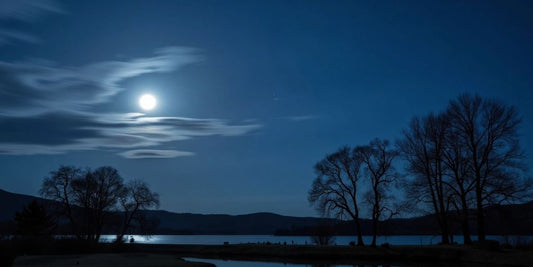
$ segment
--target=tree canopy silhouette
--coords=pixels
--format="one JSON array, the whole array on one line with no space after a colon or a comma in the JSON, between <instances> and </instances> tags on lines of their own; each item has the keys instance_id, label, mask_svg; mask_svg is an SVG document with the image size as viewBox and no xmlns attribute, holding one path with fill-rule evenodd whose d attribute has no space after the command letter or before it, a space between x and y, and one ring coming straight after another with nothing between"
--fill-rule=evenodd
<instances>
[{"instance_id":1,"label":"tree canopy silhouette","mask_svg":"<svg viewBox=\"0 0 533 267\"><path fill-rule=\"evenodd\" d=\"M308 194L308 201L322 214L327 216L332 215L338 218L344 218L347 216L354 221L356 227L357 239L357 244L360 246L364 245L359 218L358 193L358 186L360 178L360 171L362 163L361 157L356 157L352 149L348 147L342 147L337 152L328 155L322 160L315 165L315 171L317 175Z\"/></svg>"},{"instance_id":2,"label":"tree canopy silhouette","mask_svg":"<svg viewBox=\"0 0 533 267\"><path fill-rule=\"evenodd\" d=\"M533 184L532 179L526 175L526 169L523 161L525 157L519 142L518 130L521 120L515 108L492 99L485 99L477 95L464 94L449 102L448 107L442 112L413 118L397 144L397 151L388 147L388 142L377 139L366 146L356 146L354 150L344 147L326 157L315 165L316 176L308 195L308 201L323 215L332 215L341 218L347 215L355 222L359 245L363 244L359 225L360 212L364 204L369 204L373 223L373 240L371 244L375 246L378 222L395 214L405 206L388 194L390 186L401 176L406 191L407 199L412 204L429 210L434 214L440 229L441 242L447 244L453 235L450 224L450 217L459 218L465 243L471 243L470 226L471 209L475 210L475 217L477 222L478 240L482 242L486 239L484 213L487 206L509 203L531 199ZM393 160L400 155L408 175L400 175L395 171ZM359 203L360 195L365 192L366 202ZM384 211L390 215L382 218Z\"/></svg>"},{"instance_id":3,"label":"tree canopy silhouette","mask_svg":"<svg viewBox=\"0 0 533 267\"><path fill-rule=\"evenodd\" d=\"M50 176L44 179L40 192L46 198L58 201L59 205L58 212L68 218L75 234L79 237L91 241L99 242L104 226L111 224L109 217L113 214L122 212L125 218L116 236L122 237L130 227L131 221L138 217L139 210L153 207L159 204L158 195L150 190L147 184L139 180L124 184L124 180L115 168L106 166L92 170L88 168L84 170L71 166L62 166L56 171L50 172Z\"/></svg>"},{"instance_id":4,"label":"tree canopy silhouette","mask_svg":"<svg viewBox=\"0 0 533 267\"><path fill-rule=\"evenodd\" d=\"M464 94L450 102L446 110L438 114L431 113L423 118L414 117L398 145L407 164L407 172L413 176L409 183L409 195L414 199L430 203L441 230L442 243L448 243L450 210L455 210L461 219L462 230L465 244L471 242L469 226L469 210L475 207L479 242L485 240L484 208L489 205L494 205L524 199L530 195L531 184L525 173L524 154L520 146L517 131L521 121L515 108L491 99L484 99L477 95Z\"/></svg>"},{"instance_id":5,"label":"tree canopy silhouette","mask_svg":"<svg viewBox=\"0 0 533 267\"><path fill-rule=\"evenodd\" d=\"M389 141L385 140L375 139L366 146L359 146L354 149L354 155L362 161L365 172L365 177L369 185L369 189L366 193L366 198L367 202L371 207L372 229L372 239L371 246L376 246L376 238L380 221L386 218L388 219L397 214L398 210L391 202L394 198L389 192L390 186L397 181L398 175L394 167L393 162L399 153L390 147Z\"/></svg>"},{"instance_id":6,"label":"tree canopy silhouette","mask_svg":"<svg viewBox=\"0 0 533 267\"><path fill-rule=\"evenodd\" d=\"M151 191L147 183L140 180L132 180L125 186L124 190L125 192L121 195L119 200L124 216L123 222L120 231L117 235L116 242L121 242L124 236L130 227L133 221L135 221L142 225L146 220L143 214L138 212L141 210L148 209L159 206L159 195L156 193Z\"/></svg>"},{"instance_id":7,"label":"tree canopy silhouette","mask_svg":"<svg viewBox=\"0 0 533 267\"><path fill-rule=\"evenodd\" d=\"M531 185L525 178L524 173L525 167L523 163L524 153L519 144L518 128L521 120L515 108L492 99L484 99L477 95L464 94L455 100L451 100L446 112L455 135L459 138L458 143L466 148L466 156L464 160L468 161L469 173L474 182L475 206L477 214L478 234L479 241L484 241L486 237L485 231L484 210L485 205L497 204L507 201L523 198L528 195Z\"/></svg>"}]
</instances>

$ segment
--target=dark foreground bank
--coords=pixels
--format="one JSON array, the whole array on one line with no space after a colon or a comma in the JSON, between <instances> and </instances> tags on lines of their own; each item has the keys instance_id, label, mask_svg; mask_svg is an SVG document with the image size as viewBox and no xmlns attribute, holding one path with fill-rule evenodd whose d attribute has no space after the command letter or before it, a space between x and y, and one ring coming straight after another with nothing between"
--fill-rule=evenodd
<instances>
[{"instance_id":1,"label":"dark foreground bank","mask_svg":"<svg viewBox=\"0 0 533 267\"><path fill-rule=\"evenodd\" d=\"M30 243L9 241L4 240L0 253L3 257L1 266L8 266L14 262L19 266L42 266L43 261L61 263L79 258L78 263L89 262L88 265L114 261L124 264L117 264L113 266L126 264L130 261L136 259L135 263L145 260L149 263L160 262L170 262L176 266L211 266L209 265L192 265L180 259L186 257L195 258L298 263L357 264L364 262L372 262L381 264L402 265L410 265L420 263L424 265L442 263L448 265L463 265L476 264L484 266L489 265L520 266L533 266L533 249L505 249L495 246L403 246L371 247L331 246L297 245L252 244L224 245L174 245L152 244L131 244L89 243L72 240L54 240L41 246L35 246L34 242ZM152 266L149 264L137 266Z\"/></svg>"},{"instance_id":2,"label":"dark foreground bank","mask_svg":"<svg viewBox=\"0 0 533 267\"><path fill-rule=\"evenodd\" d=\"M83 254L61 255L46 255L20 256L15 259L13 266L18 267L29 267L38 266L42 267L47 266L65 266L88 267L96 266L103 267L115 267L119 266L138 267L149 267L153 266L164 267L216 267L215 265L208 263L186 261L173 255L159 254L133 253L104 253L102 254Z\"/></svg>"},{"instance_id":3,"label":"dark foreground bank","mask_svg":"<svg viewBox=\"0 0 533 267\"><path fill-rule=\"evenodd\" d=\"M529 250L505 249L492 249L458 246L406 246L374 247L326 246L279 245L242 244L236 245L156 245L136 244L131 246L132 249L149 253L156 253L171 254L186 257L241 260L262 261L273 261L297 263L322 262L345 264L365 262L396 263L400 264L419 263L471 263L484 265L533 266L533 251Z\"/></svg>"}]
</instances>

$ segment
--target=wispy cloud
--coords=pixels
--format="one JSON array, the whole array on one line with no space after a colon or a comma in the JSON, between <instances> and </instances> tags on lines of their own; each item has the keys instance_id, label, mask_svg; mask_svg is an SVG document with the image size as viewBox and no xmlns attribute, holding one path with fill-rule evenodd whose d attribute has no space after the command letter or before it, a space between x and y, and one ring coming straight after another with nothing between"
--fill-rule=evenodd
<instances>
[{"instance_id":1,"label":"wispy cloud","mask_svg":"<svg viewBox=\"0 0 533 267\"><path fill-rule=\"evenodd\" d=\"M57 1L49 0L2 0L0 3L0 19L7 20L32 21L48 13L65 13L65 11Z\"/></svg>"},{"instance_id":2,"label":"wispy cloud","mask_svg":"<svg viewBox=\"0 0 533 267\"><path fill-rule=\"evenodd\" d=\"M119 85L127 79L150 73L159 73L176 71L183 66L200 61L202 58L196 49L180 47L167 47L155 51L153 56L120 61L103 61L80 66L58 66L42 60L37 62L0 62L0 130L0 154L14 155L59 154L75 151L92 150L109 150L127 158L164 158L195 155L194 153L174 150L151 149L168 143L203 136L219 135L224 136L234 136L243 135L260 127L257 123L249 123L233 125L222 119L203 119L176 117L150 117L140 113L112 114L95 112L94 106L108 102L121 91L126 90ZM2 0L0 4L0 22L16 21L26 23L34 23L43 16L55 13L67 13L58 2L51 0ZM17 30L0 28L0 46L17 42L38 43L40 39L28 33Z\"/></svg>"},{"instance_id":3,"label":"wispy cloud","mask_svg":"<svg viewBox=\"0 0 533 267\"><path fill-rule=\"evenodd\" d=\"M0 29L0 46L6 44L10 43L14 41L22 41L32 43L39 43L40 39L36 37L26 33L18 31L8 30L4 30Z\"/></svg>"},{"instance_id":4,"label":"wispy cloud","mask_svg":"<svg viewBox=\"0 0 533 267\"><path fill-rule=\"evenodd\" d=\"M140 150L134 150L126 151L119 154L125 157L132 159L155 158L172 158L177 157L190 156L194 155L194 153L185 151L169 150L142 149L138 149Z\"/></svg>"},{"instance_id":5,"label":"wispy cloud","mask_svg":"<svg viewBox=\"0 0 533 267\"><path fill-rule=\"evenodd\" d=\"M249 123L234 125L223 119L201 119L170 116L166 117L153 117L140 113L102 113L94 112L94 106L111 101L114 96L125 89L119 86L124 80L148 73L174 71L185 65L201 60L195 49L171 47L157 50L153 57L140 58L127 61L112 61L100 62L78 67L65 67L51 66L44 61L31 63L16 63L0 62L0 130L0 154L16 155L57 154L83 150L111 150L122 156L129 158L153 158L189 156L193 153L170 150L156 150L151 148L164 144L197 137L218 135L223 136L235 136L244 135L262 126L256 123Z\"/></svg>"},{"instance_id":6,"label":"wispy cloud","mask_svg":"<svg viewBox=\"0 0 533 267\"><path fill-rule=\"evenodd\" d=\"M199 61L201 58L193 48L169 47L156 51L153 57L140 58L127 61L111 61L99 62L83 66L73 67L56 67L43 64L29 63L16 63L0 62L0 93L2 97L0 101L0 115L19 116L34 115L52 111L83 111L95 104L104 103L124 89L118 85L126 79L149 73L174 71L185 65Z\"/></svg>"},{"instance_id":7,"label":"wispy cloud","mask_svg":"<svg viewBox=\"0 0 533 267\"><path fill-rule=\"evenodd\" d=\"M50 0L2 0L0 3L0 22L5 21L15 21L31 23L47 14L58 13L66 13L58 2ZM0 46L18 41L33 43L37 43L41 40L31 34L16 30L0 28Z\"/></svg>"},{"instance_id":8,"label":"wispy cloud","mask_svg":"<svg viewBox=\"0 0 533 267\"><path fill-rule=\"evenodd\" d=\"M303 121L316 119L319 117L315 115L302 115L298 116L288 116L283 118L292 121Z\"/></svg>"}]
</instances>

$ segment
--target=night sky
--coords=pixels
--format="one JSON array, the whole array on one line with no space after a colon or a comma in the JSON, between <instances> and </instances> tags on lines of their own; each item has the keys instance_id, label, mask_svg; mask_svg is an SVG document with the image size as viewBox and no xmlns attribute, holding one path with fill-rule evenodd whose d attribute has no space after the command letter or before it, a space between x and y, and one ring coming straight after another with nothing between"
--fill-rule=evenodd
<instances>
[{"instance_id":1,"label":"night sky","mask_svg":"<svg viewBox=\"0 0 533 267\"><path fill-rule=\"evenodd\" d=\"M365 145L374 137L396 140L413 116L444 110L449 100L465 92L502 100L506 104L515 105L524 119L520 129L522 145L528 154L533 153L533 1L210 1L46 1L0 0L0 189L37 196L43 177L61 165L96 167L108 164L118 169L125 179L144 178L161 197L161 209L178 212L240 214L264 211L297 216L317 216L306 200L314 176L313 165L325 155L344 145ZM138 98L144 94L153 94L158 102L154 110L146 111L139 107Z\"/></svg>"}]
</instances>

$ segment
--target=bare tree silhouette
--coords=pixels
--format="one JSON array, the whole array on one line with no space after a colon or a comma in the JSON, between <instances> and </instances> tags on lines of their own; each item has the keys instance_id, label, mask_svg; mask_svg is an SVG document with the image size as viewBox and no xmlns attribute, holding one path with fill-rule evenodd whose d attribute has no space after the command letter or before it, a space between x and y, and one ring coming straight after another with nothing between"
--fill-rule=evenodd
<instances>
[{"instance_id":1,"label":"bare tree silhouette","mask_svg":"<svg viewBox=\"0 0 533 267\"><path fill-rule=\"evenodd\" d=\"M449 232L448 213L450 208L451 194L448 189L445 179L445 169L444 158L447 126L445 117L438 115L431 114L422 118L416 117L412 119L408 129L404 131L402 139L398 142L398 146L402 154L407 163L407 171L414 176L412 180L408 182L408 187L407 189L410 200L416 202L429 203L436 218L441 231L441 243L445 244L449 244Z\"/></svg>"},{"instance_id":2,"label":"bare tree silhouette","mask_svg":"<svg viewBox=\"0 0 533 267\"><path fill-rule=\"evenodd\" d=\"M415 177L410 183L409 194L416 201L421 200L431 203L441 229L442 243L448 243L449 225L448 219L452 208L460 218L465 243L471 243L469 224L470 210L475 205L479 241L485 241L484 207L526 198L531 191L531 184L524 174L525 167L522 161L524 154L520 147L517 129L521 121L515 109L493 100L482 99L482 97L465 94L451 101L446 111L438 115L431 114L422 118L414 117L398 144L404 158L408 164L407 171Z\"/></svg>"},{"instance_id":3,"label":"bare tree silhouette","mask_svg":"<svg viewBox=\"0 0 533 267\"><path fill-rule=\"evenodd\" d=\"M450 126L450 120L445 114L441 114L442 119L441 123L445 124L446 130L446 138L445 147L443 155L443 160L446 168L446 172L449 179L444 180L448 190L453 194L450 200L457 214L460 219L464 243L467 244L471 244L470 228L469 224L470 220L470 209L472 205L473 199L472 193L474 189L475 181L470 174L470 162L468 159L468 150L462 144L458 134Z\"/></svg>"},{"instance_id":4,"label":"bare tree silhouette","mask_svg":"<svg viewBox=\"0 0 533 267\"><path fill-rule=\"evenodd\" d=\"M50 172L50 176L44 179L40 192L46 198L58 201L60 214L69 218L73 231L79 239L84 238L89 241L98 242L105 225L111 224L109 218L111 214L123 212L124 218L117 236L121 239L129 228L132 221L136 220L140 224L144 225L149 223L137 213L143 209L147 209L159 205L159 198L157 194L151 191L145 182L135 180L125 185L123 179L115 168L107 166L101 167L94 170L87 169L83 170L79 168L70 166L62 166L56 171Z\"/></svg>"},{"instance_id":5,"label":"bare tree silhouette","mask_svg":"<svg viewBox=\"0 0 533 267\"><path fill-rule=\"evenodd\" d=\"M315 206L318 211L327 216L333 215L337 218L343 218L348 215L355 223L357 236L357 246L364 246L359 218L359 209L357 201L358 191L358 182L360 178L360 171L362 162L360 158L354 156L350 147L342 147L336 152L327 156L315 165L316 178L313 182L312 187L308 194L308 199L311 204Z\"/></svg>"},{"instance_id":6,"label":"bare tree silhouette","mask_svg":"<svg viewBox=\"0 0 533 267\"><path fill-rule=\"evenodd\" d=\"M389 201L393 197L387 193L389 188L397 179L398 175L393 166L393 162L399 153L395 150L390 148L389 142L386 140L375 139L367 146L359 146L354 149L354 153L355 157L360 158L363 164L367 177L370 182L370 190L367 191L367 200L371 206L372 222L372 241L371 246L376 246L376 239L380 220L385 216L389 219L398 212Z\"/></svg>"},{"instance_id":7,"label":"bare tree silhouette","mask_svg":"<svg viewBox=\"0 0 533 267\"><path fill-rule=\"evenodd\" d=\"M117 235L116 242L121 242L127 230L131 227L131 222L136 221L142 225L145 219L142 214L138 214L140 210L148 209L159 205L159 195L156 193L151 191L147 183L140 180L132 180L124 187L124 191L121 195L119 201L123 211L124 217L120 232Z\"/></svg>"},{"instance_id":8,"label":"bare tree silhouette","mask_svg":"<svg viewBox=\"0 0 533 267\"><path fill-rule=\"evenodd\" d=\"M453 131L460 138L459 143L467 149L467 157L464 159L469 161L470 174L474 180L474 188L479 241L486 240L484 214L483 210L486 205L497 204L510 200L524 198L530 189L530 183L525 183L523 173L525 167L522 161L524 154L520 146L517 131L521 121L515 108L490 99L484 99L477 95L462 94L458 99L450 101L447 111Z\"/></svg>"},{"instance_id":9,"label":"bare tree silhouette","mask_svg":"<svg viewBox=\"0 0 533 267\"><path fill-rule=\"evenodd\" d=\"M81 238L79 221L75 218L76 216L72 205L76 205L74 198L72 187L73 180L82 179L84 175L82 170L73 166L60 166L57 171L51 171L49 176L44 179L39 193L45 198L59 202L59 207L53 207L59 214L59 215L67 217L74 233L76 234L78 238Z\"/></svg>"}]
</instances>

